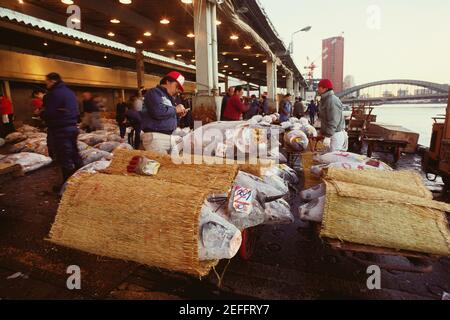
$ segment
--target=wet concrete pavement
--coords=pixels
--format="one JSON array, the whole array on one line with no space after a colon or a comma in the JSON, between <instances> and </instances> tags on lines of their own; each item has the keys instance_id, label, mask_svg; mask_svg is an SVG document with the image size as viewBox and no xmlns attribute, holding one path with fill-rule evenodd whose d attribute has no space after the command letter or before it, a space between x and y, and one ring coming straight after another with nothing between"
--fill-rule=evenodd
<instances>
[{"instance_id":1,"label":"wet concrete pavement","mask_svg":"<svg viewBox=\"0 0 450 320\"><path fill-rule=\"evenodd\" d=\"M59 199L50 190L58 178L58 170L52 166L22 177L0 182L0 298L7 299L303 299L441 299L443 292L450 292L450 259L442 259L433 263L433 272L422 274L382 270L382 290L368 290L366 284L366 267L343 254L332 249L320 240L310 225L299 220L296 213L296 221L293 225L256 227L252 235L255 240L254 254L248 261L238 257L232 259L222 279L222 288L217 288L218 278L214 272L201 280L128 262L105 258L53 245L45 240L55 216ZM69 291L66 286L67 275L66 270L69 265L80 265L82 272L82 291ZM420 157L409 155L403 157L397 167L420 170ZM442 181L426 184L440 197ZM404 258L387 258L373 257L382 261L405 263ZM228 262L224 261L216 269L219 274ZM294 213L299 199L292 199ZM14 279L6 279L17 272L22 273Z\"/></svg>"}]
</instances>

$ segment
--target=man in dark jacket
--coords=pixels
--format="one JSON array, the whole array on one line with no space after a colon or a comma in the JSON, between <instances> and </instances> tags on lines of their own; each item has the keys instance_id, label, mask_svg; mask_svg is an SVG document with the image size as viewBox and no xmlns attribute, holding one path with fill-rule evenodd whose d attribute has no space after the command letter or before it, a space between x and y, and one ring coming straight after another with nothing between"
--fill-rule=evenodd
<instances>
[{"instance_id":1,"label":"man in dark jacket","mask_svg":"<svg viewBox=\"0 0 450 320\"><path fill-rule=\"evenodd\" d=\"M174 97L180 92L184 91L183 87L185 79L180 73L173 71L168 74L160 81L160 85L146 92L144 103L144 107L142 111L142 130L145 132L143 136L143 144L145 149L165 154L169 153L172 147L171 138L171 134L177 129L178 117L183 118L189 110L180 104L176 105Z\"/></svg>"},{"instance_id":2,"label":"man in dark jacket","mask_svg":"<svg viewBox=\"0 0 450 320\"><path fill-rule=\"evenodd\" d=\"M75 95L65 84L58 73L51 73L46 76L46 84L48 92L44 98L42 118L44 119L48 127L48 132L47 141L49 154L61 167L64 182L77 170L82 167L83 163L77 146L77 140L79 132L77 126L77 121L79 112L77 100Z\"/></svg>"}]
</instances>

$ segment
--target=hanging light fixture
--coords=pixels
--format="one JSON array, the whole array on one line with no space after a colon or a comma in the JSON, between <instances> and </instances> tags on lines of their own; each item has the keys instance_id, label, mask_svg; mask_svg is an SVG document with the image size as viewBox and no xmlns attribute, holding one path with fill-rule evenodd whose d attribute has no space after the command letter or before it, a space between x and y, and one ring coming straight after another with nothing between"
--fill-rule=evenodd
<instances>
[{"instance_id":1,"label":"hanging light fixture","mask_svg":"<svg viewBox=\"0 0 450 320\"><path fill-rule=\"evenodd\" d=\"M115 33L111 32L110 31L107 35L110 37L114 37L115 35Z\"/></svg>"},{"instance_id":2,"label":"hanging light fixture","mask_svg":"<svg viewBox=\"0 0 450 320\"><path fill-rule=\"evenodd\" d=\"M162 18L160 21L161 24L168 24L171 22L166 18Z\"/></svg>"},{"instance_id":3,"label":"hanging light fixture","mask_svg":"<svg viewBox=\"0 0 450 320\"><path fill-rule=\"evenodd\" d=\"M110 22L114 24L119 24L120 22L121 21L115 18L113 19L111 19Z\"/></svg>"},{"instance_id":4,"label":"hanging light fixture","mask_svg":"<svg viewBox=\"0 0 450 320\"><path fill-rule=\"evenodd\" d=\"M147 31L147 33L146 31L143 35L147 37L153 36L152 35L152 33Z\"/></svg>"},{"instance_id":5,"label":"hanging light fixture","mask_svg":"<svg viewBox=\"0 0 450 320\"><path fill-rule=\"evenodd\" d=\"M120 3L125 4L127 5L132 3L132 0L119 0Z\"/></svg>"}]
</instances>

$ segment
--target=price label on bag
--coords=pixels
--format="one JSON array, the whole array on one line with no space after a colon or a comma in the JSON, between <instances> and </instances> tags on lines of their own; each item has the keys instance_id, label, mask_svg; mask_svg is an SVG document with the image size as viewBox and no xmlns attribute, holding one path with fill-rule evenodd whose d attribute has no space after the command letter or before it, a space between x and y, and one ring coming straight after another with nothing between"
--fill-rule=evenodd
<instances>
[{"instance_id":1,"label":"price label on bag","mask_svg":"<svg viewBox=\"0 0 450 320\"><path fill-rule=\"evenodd\" d=\"M253 207L252 202L253 201L252 190L250 189L238 186L235 186L234 188L233 207L236 211L241 213L248 214L251 212Z\"/></svg>"}]
</instances>

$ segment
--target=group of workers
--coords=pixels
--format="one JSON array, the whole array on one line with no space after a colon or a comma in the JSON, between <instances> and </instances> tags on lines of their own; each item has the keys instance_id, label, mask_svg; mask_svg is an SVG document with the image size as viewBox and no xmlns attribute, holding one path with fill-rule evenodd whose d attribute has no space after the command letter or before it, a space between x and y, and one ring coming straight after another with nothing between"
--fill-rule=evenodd
<instances>
[{"instance_id":1,"label":"group of workers","mask_svg":"<svg viewBox=\"0 0 450 320\"><path fill-rule=\"evenodd\" d=\"M171 153L172 139L171 135L177 128L180 120L187 116L190 110L177 100L177 96L184 92L184 86L185 78L179 72L173 71L166 75L155 88L145 91L133 97L126 103L122 101L118 104L116 118L120 131L121 138L125 137L127 125L132 126L132 132L129 139L134 148L139 148L141 144L141 137L145 149L165 154ZM39 115L47 126L49 155L58 163L61 168L64 182L83 165L77 146L79 112L78 103L75 93L69 89L58 73L51 73L46 76L45 82L48 91L44 96L42 92L34 92L32 104L35 108L35 115ZM318 111L321 119L321 133L326 147L333 151L338 150L347 150L348 138L345 129L345 122L342 103L333 93L333 84L328 80L322 80L319 84L318 94L321 98L319 111L313 100L308 107L313 125L315 115ZM222 103L221 120L228 121L235 121L243 119L248 119L257 114L269 115L269 103L267 95L262 95L262 100L258 100L255 95L245 104L243 100L244 87L239 86L229 89ZM91 94L85 93L83 101L85 116L80 127L93 131L101 128L99 103L94 100ZM280 121L286 121L292 116L300 117L305 115L302 99L297 99L293 107L290 101L292 96L286 95L280 104ZM2 133L14 131L11 101L1 94L0 99L0 110L2 117Z\"/></svg>"}]
</instances>

